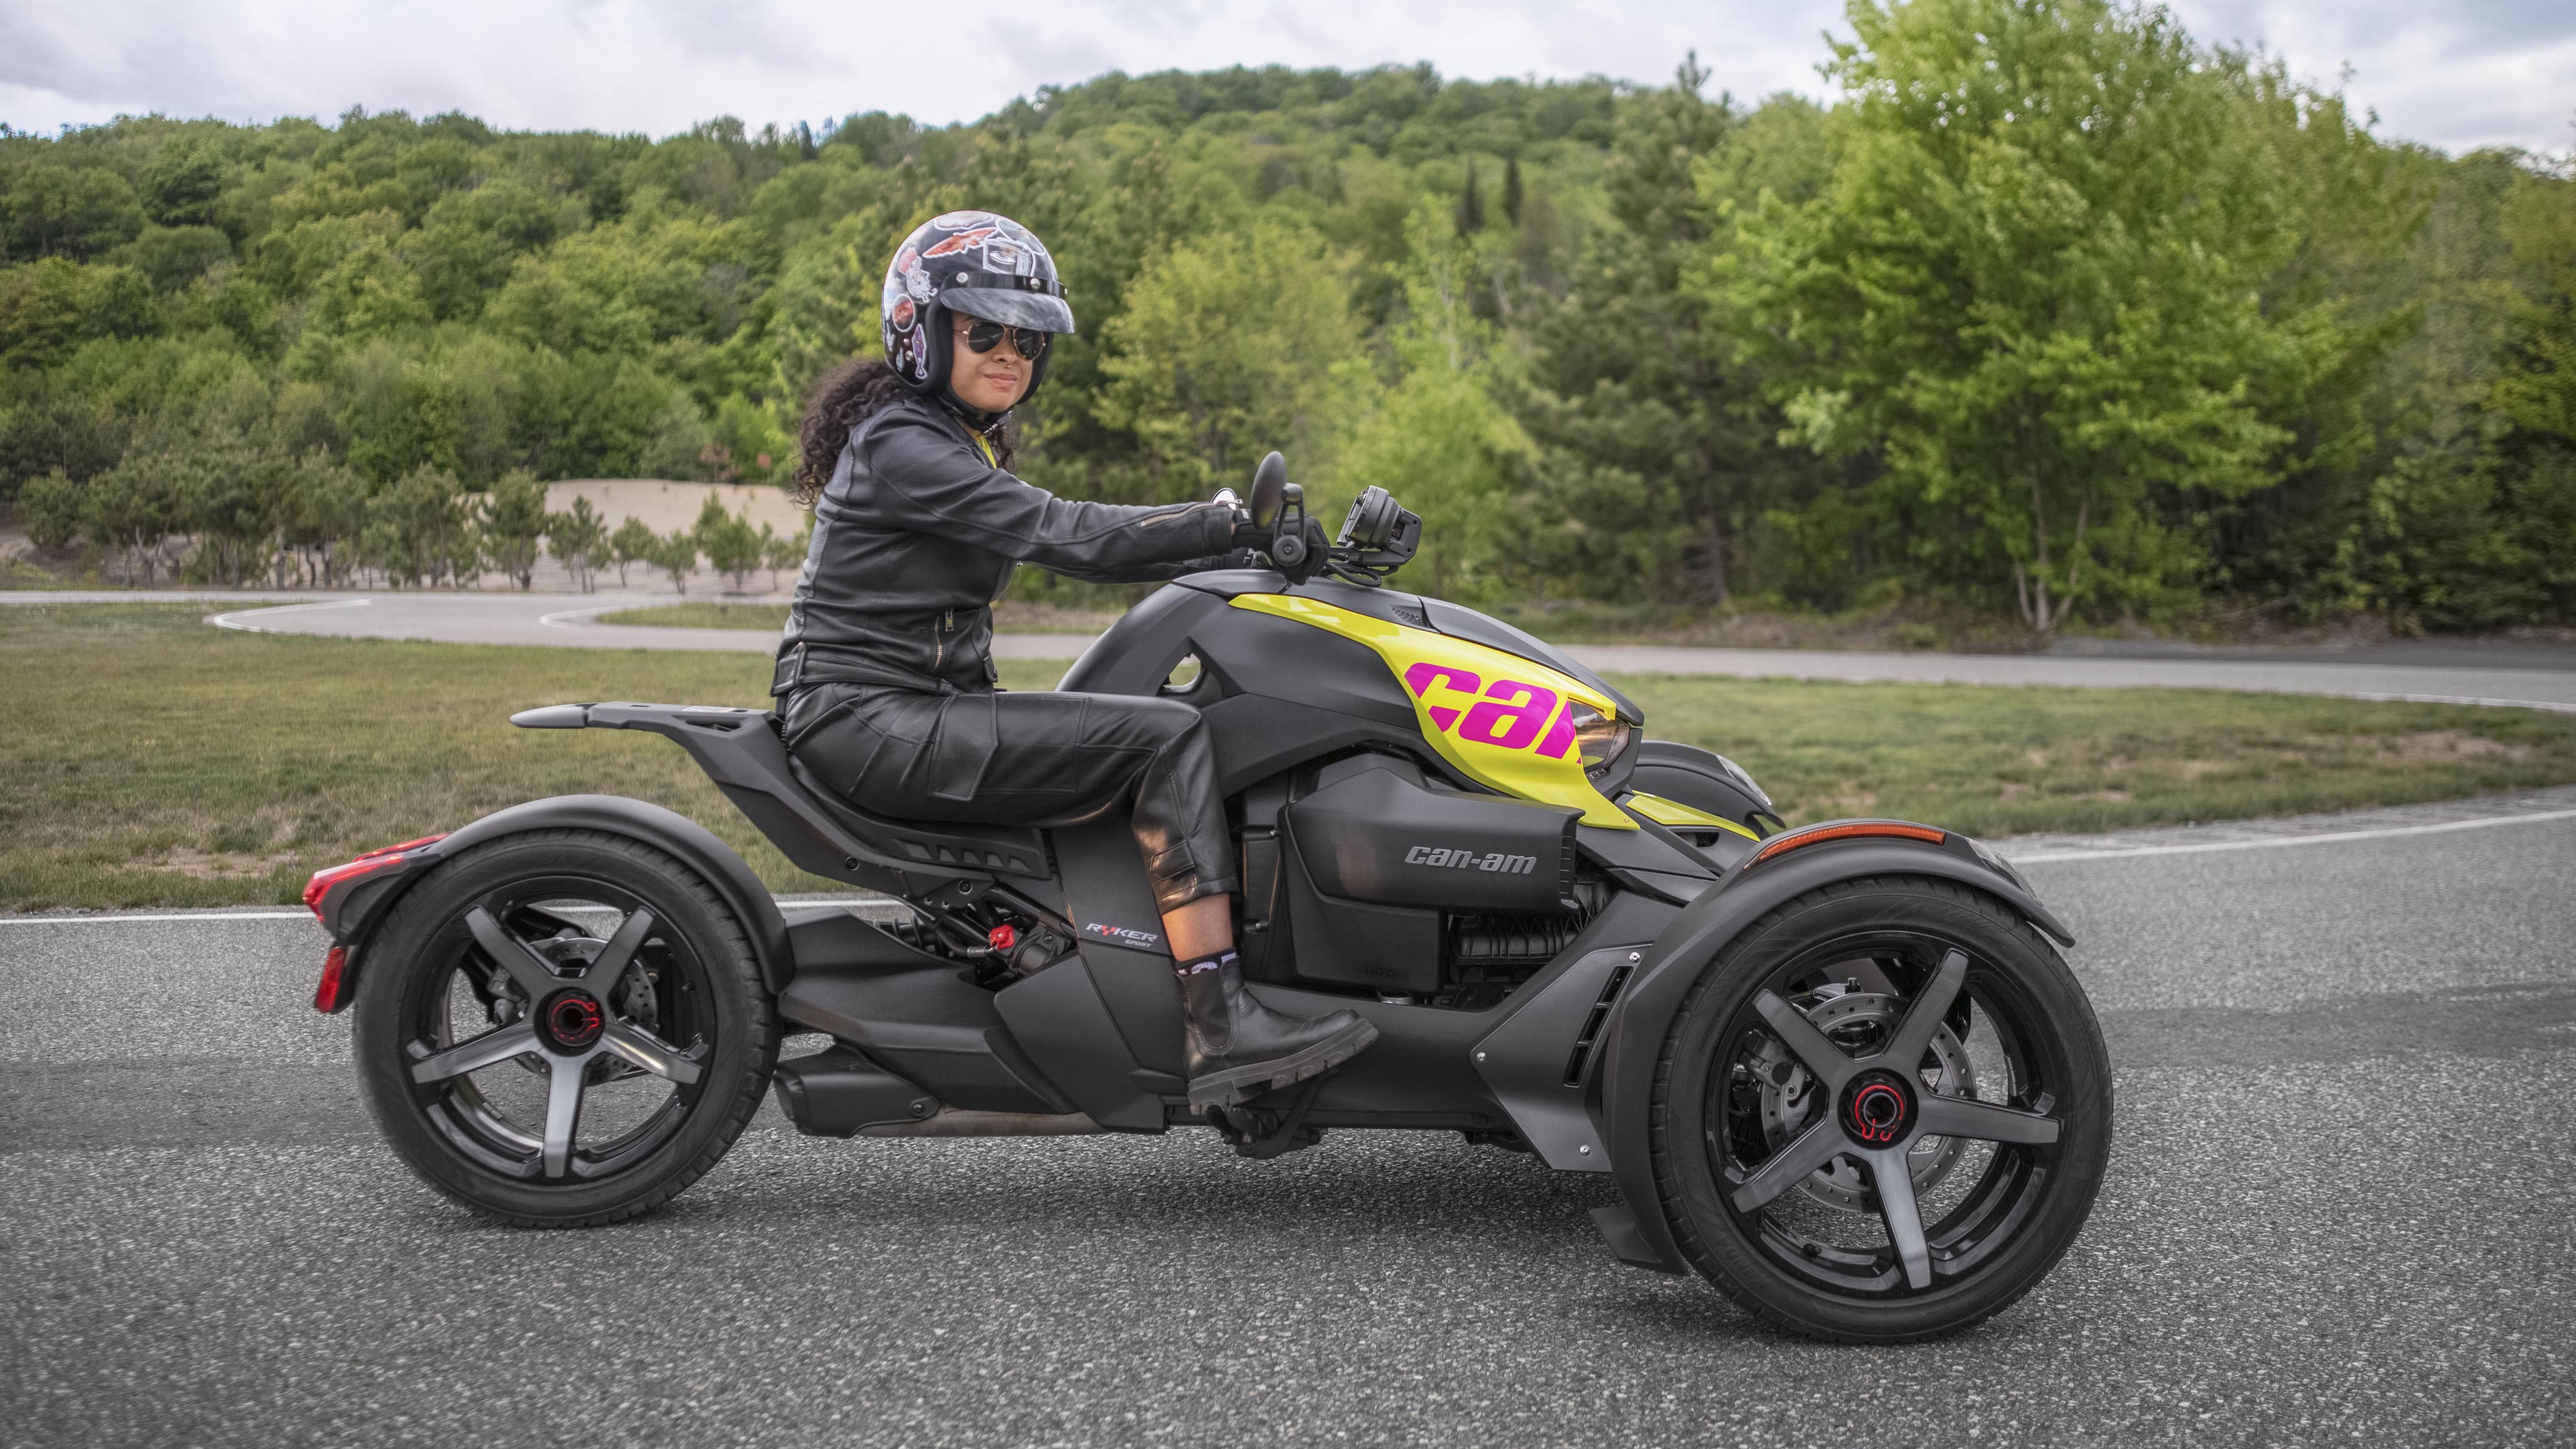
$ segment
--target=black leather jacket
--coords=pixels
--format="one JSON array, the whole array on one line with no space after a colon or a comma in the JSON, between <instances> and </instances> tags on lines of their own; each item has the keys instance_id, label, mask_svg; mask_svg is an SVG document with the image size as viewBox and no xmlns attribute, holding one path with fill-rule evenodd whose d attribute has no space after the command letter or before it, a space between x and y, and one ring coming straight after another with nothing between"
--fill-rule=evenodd
<instances>
[{"instance_id":1,"label":"black leather jacket","mask_svg":"<svg viewBox=\"0 0 2576 1449\"><path fill-rule=\"evenodd\" d=\"M1217 502L1145 507L1062 500L989 463L961 421L934 401L907 397L880 409L854 429L816 506L812 538L780 646L773 695L816 682L868 683L942 692L990 689L991 602L1004 590L1015 562L1026 561L1077 579L1118 582L1151 581L1227 564L1235 511Z\"/></svg>"}]
</instances>

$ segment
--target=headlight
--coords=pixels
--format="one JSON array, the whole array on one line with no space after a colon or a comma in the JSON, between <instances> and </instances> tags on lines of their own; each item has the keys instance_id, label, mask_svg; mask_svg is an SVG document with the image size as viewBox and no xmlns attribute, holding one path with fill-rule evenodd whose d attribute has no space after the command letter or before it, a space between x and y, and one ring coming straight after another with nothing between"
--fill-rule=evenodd
<instances>
[{"instance_id":1,"label":"headlight","mask_svg":"<svg viewBox=\"0 0 2576 1449\"><path fill-rule=\"evenodd\" d=\"M1631 734L1628 726L1577 701L1571 705L1569 715L1575 734L1576 750L1588 774L1598 777L1626 748Z\"/></svg>"}]
</instances>

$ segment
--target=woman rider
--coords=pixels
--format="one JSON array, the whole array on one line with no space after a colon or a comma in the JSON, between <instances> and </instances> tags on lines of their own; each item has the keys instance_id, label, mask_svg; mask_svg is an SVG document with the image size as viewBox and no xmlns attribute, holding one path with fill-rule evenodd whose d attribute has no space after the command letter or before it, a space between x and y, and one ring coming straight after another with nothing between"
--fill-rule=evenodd
<instances>
[{"instance_id":1,"label":"woman rider","mask_svg":"<svg viewBox=\"0 0 2576 1449\"><path fill-rule=\"evenodd\" d=\"M1020 561L1090 581L1151 581L1240 562L1232 551L1267 540L1228 502L1148 507L1061 500L1013 475L1009 414L1043 379L1051 335L1075 330L1051 255L1025 227L990 212L946 213L916 229L895 254L880 297L884 360L856 360L824 379L803 422L797 496L816 512L811 544L786 625L775 682L788 750L811 771L869 813L915 819L1057 827L1128 811L1161 914L1184 998L1189 1101L1194 1109L1232 1104L1346 1061L1373 1042L1376 1029L1350 1010L1309 1019L1272 1012L1243 991L1231 927L1232 858L1211 748L1196 708L1170 699L995 690L989 606Z\"/></svg>"}]
</instances>

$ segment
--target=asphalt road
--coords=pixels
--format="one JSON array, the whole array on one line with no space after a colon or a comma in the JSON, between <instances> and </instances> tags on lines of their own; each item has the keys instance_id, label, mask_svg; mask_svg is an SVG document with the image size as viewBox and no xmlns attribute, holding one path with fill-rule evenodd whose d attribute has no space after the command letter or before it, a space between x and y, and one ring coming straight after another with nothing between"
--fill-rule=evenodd
<instances>
[{"instance_id":1,"label":"asphalt road","mask_svg":"<svg viewBox=\"0 0 2576 1449\"><path fill-rule=\"evenodd\" d=\"M2576 1436L2576 1160L2575 791L2513 801L2523 819L2459 828L2460 806L2291 827L2277 848L2262 828L2020 843L2029 874L2084 939L2072 958L2103 1016L2119 1071L2115 1164L2088 1230L2052 1278L2013 1311L1956 1340L1888 1351L1827 1348L1762 1329L1705 1285L1618 1266L1585 1218L1609 1187L1441 1135L1337 1133L1319 1149L1263 1164L1236 1159L1207 1134L985 1142L826 1142L795 1138L768 1109L711 1177L646 1221L583 1233L488 1228L413 1182L355 1104L345 1023L308 1010L321 939L299 921L208 917L0 923L0 1442L11 1444L1425 1444L2564 1443Z\"/></svg>"}]
</instances>

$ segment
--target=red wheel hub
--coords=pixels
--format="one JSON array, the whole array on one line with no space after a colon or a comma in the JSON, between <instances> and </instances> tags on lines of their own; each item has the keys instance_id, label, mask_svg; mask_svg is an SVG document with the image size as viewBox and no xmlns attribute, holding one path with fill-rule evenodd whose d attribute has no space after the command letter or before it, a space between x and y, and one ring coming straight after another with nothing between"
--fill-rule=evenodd
<instances>
[{"instance_id":1,"label":"red wheel hub","mask_svg":"<svg viewBox=\"0 0 2576 1449\"><path fill-rule=\"evenodd\" d=\"M600 1003L586 992L568 988L548 997L537 1013L539 1031L555 1050L569 1053L585 1049L597 1040L604 1029L605 1019Z\"/></svg>"},{"instance_id":2,"label":"red wheel hub","mask_svg":"<svg viewBox=\"0 0 2576 1449\"><path fill-rule=\"evenodd\" d=\"M1901 1145L1910 1139L1916 1113L1916 1090L1898 1073L1881 1071L1861 1073L1846 1086L1837 1112L1846 1135L1862 1147L1880 1149Z\"/></svg>"}]
</instances>

